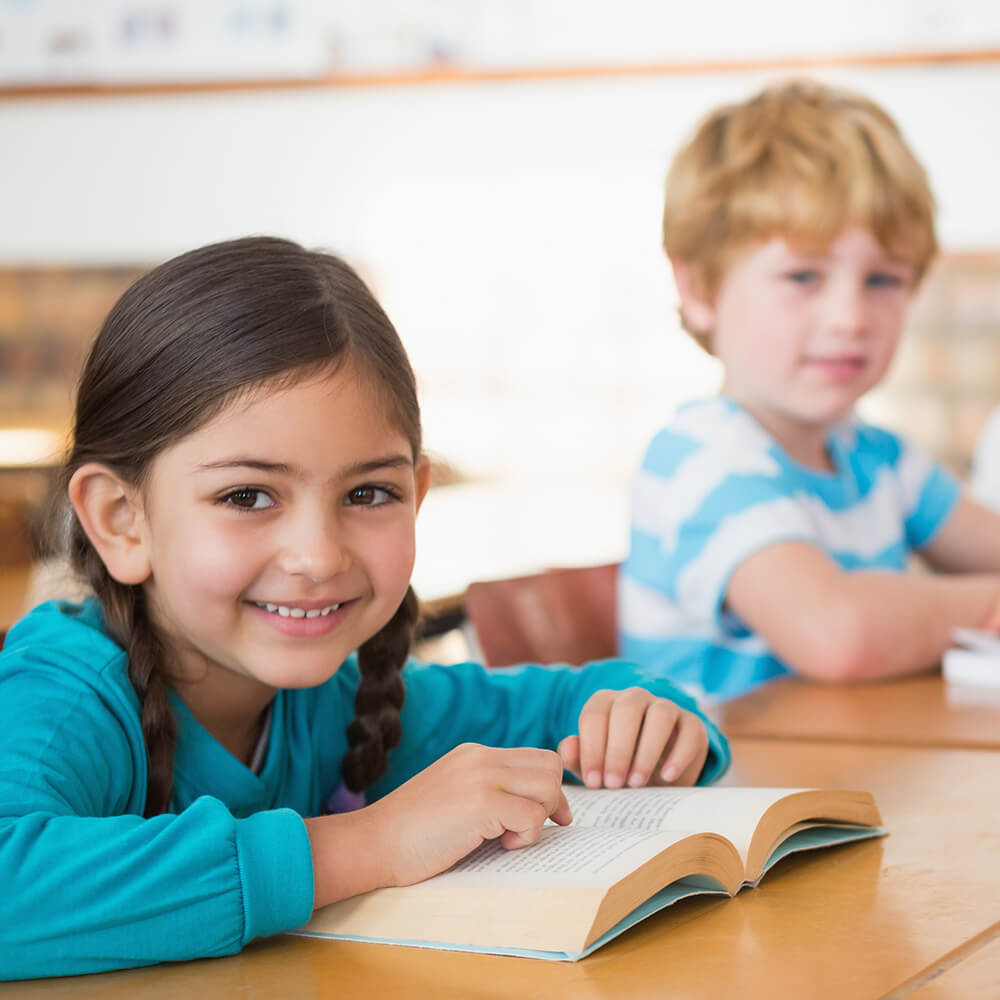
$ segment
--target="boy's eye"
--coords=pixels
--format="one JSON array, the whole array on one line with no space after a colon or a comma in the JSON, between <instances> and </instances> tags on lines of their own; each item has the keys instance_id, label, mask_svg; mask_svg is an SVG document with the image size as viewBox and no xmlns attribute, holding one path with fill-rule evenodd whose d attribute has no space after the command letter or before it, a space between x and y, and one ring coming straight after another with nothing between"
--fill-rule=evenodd
<instances>
[{"instance_id":1,"label":"boy's eye","mask_svg":"<svg viewBox=\"0 0 1000 1000\"><path fill-rule=\"evenodd\" d=\"M869 275L867 279L867 283L869 287L882 288L892 288L900 286L902 282L901 278L895 274L884 272L877 272Z\"/></svg>"},{"instance_id":2,"label":"boy's eye","mask_svg":"<svg viewBox=\"0 0 1000 1000\"><path fill-rule=\"evenodd\" d=\"M388 489L371 485L363 485L352 490L348 493L345 503L349 505L377 506L388 502L395 497Z\"/></svg>"},{"instance_id":3,"label":"boy's eye","mask_svg":"<svg viewBox=\"0 0 1000 1000\"><path fill-rule=\"evenodd\" d=\"M266 509L273 505L273 501L267 493L260 489L245 487L228 492L223 498L223 503L245 510L257 510Z\"/></svg>"},{"instance_id":4,"label":"boy's eye","mask_svg":"<svg viewBox=\"0 0 1000 1000\"><path fill-rule=\"evenodd\" d=\"M820 276L819 270L811 269L800 269L791 271L786 274L787 278L794 283L804 285L810 284L819 280Z\"/></svg>"}]
</instances>

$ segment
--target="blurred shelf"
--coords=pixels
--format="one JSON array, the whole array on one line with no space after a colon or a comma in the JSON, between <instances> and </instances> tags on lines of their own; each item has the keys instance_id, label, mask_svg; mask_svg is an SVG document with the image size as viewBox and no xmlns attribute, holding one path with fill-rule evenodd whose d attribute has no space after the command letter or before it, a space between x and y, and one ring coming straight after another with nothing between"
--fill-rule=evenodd
<instances>
[{"instance_id":1,"label":"blurred shelf","mask_svg":"<svg viewBox=\"0 0 1000 1000\"><path fill-rule=\"evenodd\" d=\"M1000 47L971 49L855 53L750 59L731 59L642 64L514 67L437 67L400 71L329 74L317 77L214 80L107 82L58 82L0 86L0 101L42 98L82 98L161 95L241 91L318 89L439 85L499 82L581 80L622 77L696 75L778 71L793 72L824 68L853 67L899 67L1000 62Z\"/></svg>"},{"instance_id":2,"label":"blurred shelf","mask_svg":"<svg viewBox=\"0 0 1000 1000\"><path fill-rule=\"evenodd\" d=\"M26 611L25 604L33 569L29 566L22 567L9 567L0 569L0 630L6 630Z\"/></svg>"}]
</instances>

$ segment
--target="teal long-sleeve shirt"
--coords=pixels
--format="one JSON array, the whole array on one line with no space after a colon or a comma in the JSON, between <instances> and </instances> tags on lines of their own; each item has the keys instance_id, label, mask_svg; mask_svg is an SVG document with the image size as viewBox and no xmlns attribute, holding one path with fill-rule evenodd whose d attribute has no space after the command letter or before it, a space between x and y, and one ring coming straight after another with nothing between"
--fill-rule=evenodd
<instances>
[{"instance_id":1,"label":"teal long-sleeve shirt","mask_svg":"<svg viewBox=\"0 0 1000 1000\"><path fill-rule=\"evenodd\" d=\"M235 953L254 938L296 928L309 919L313 906L312 856L303 818L323 814L325 802L338 783L359 674L355 656L349 657L329 680L316 688L279 691L275 697L267 755L255 774L214 740L176 697L172 702L179 725L171 813L144 819L147 771L138 700L128 680L125 653L105 632L99 605L91 599L81 605L53 601L34 610L9 631L0 666L0 980L66 975ZM694 702L665 681L620 661L604 661L581 668L524 667L491 672L475 664L440 666L409 661L404 670L406 692L400 745L391 752L387 774L368 790L370 800L386 794L460 743L553 748L576 729L582 705L595 690L639 685L697 712ZM706 720L711 748L699 782L711 782L729 766L728 746L718 730Z\"/></svg>"}]
</instances>

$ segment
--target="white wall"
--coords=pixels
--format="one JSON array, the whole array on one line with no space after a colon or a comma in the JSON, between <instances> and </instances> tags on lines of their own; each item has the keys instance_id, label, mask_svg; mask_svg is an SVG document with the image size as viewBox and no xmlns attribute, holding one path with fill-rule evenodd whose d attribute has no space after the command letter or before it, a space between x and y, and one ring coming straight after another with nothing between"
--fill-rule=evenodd
<instances>
[{"instance_id":1,"label":"white wall","mask_svg":"<svg viewBox=\"0 0 1000 1000\"><path fill-rule=\"evenodd\" d=\"M208 241L254 232L276 233L341 252L367 275L404 337L422 383L428 444L470 474L563 488L567 505L580 481L624 487L647 439L679 400L711 388L715 367L676 331L671 285L658 242L661 185L671 153L712 104L746 96L768 79L762 74L639 77L572 81L313 90L148 97L0 101L0 262L153 262ZM941 241L949 249L995 246L1000 235L1000 200L996 193L1000 65L820 72L823 77L866 91L893 112L927 167L939 200Z\"/></svg>"},{"instance_id":2,"label":"white wall","mask_svg":"<svg viewBox=\"0 0 1000 1000\"><path fill-rule=\"evenodd\" d=\"M481 251L486 227L523 248L523 228L529 223L559 247L579 245L595 213L601 224L630 215L643 193L657 202L667 157L709 107L722 100L745 97L768 77L734 73L541 82L462 84L111 98L0 100L0 261L156 259L211 238L253 230L282 230L309 242L331 242L375 260L411 252L432 250L474 235ZM957 65L816 72L871 94L896 116L929 169L940 199L944 242L963 246L993 243L999 207L983 197L992 187L995 170L1000 65Z\"/></svg>"}]
</instances>

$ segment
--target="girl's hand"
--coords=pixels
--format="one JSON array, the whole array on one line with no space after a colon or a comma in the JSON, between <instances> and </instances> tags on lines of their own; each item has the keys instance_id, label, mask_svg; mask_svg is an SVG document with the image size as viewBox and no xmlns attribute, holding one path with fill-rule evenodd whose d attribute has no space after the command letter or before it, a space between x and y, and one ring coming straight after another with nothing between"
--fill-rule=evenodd
<instances>
[{"instance_id":1,"label":"girl's hand","mask_svg":"<svg viewBox=\"0 0 1000 1000\"><path fill-rule=\"evenodd\" d=\"M572 820L570 809L561 788L563 762L556 752L536 749L497 749L467 743L454 749L381 800L360 811L369 814L372 838L369 849L382 853L381 885L412 885L446 869L485 841L499 837L504 848L513 849L537 842L547 817L564 826Z\"/></svg>"},{"instance_id":2,"label":"girl's hand","mask_svg":"<svg viewBox=\"0 0 1000 1000\"><path fill-rule=\"evenodd\" d=\"M563 738L558 749L565 766L592 788L672 784L691 785L696 782L708 754L708 737L702 719L669 701L640 688L630 688L622 691L603 690L597 692L584 704L579 721L579 734Z\"/></svg>"}]
</instances>

